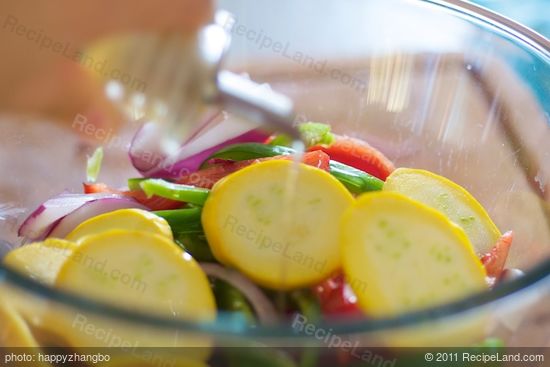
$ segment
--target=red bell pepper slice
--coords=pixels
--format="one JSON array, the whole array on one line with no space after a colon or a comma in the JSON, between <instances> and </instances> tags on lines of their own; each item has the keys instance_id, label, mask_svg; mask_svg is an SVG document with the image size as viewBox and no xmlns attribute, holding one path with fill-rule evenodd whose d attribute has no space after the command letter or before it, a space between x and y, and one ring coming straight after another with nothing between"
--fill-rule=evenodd
<instances>
[{"instance_id":1,"label":"red bell pepper slice","mask_svg":"<svg viewBox=\"0 0 550 367\"><path fill-rule=\"evenodd\" d=\"M323 315L328 318L335 317L349 317L362 315L362 312L357 304L357 299L350 286L345 280L344 275L340 274L327 279L313 287L313 293L317 296Z\"/></svg>"},{"instance_id":2,"label":"red bell pepper slice","mask_svg":"<svg viewBox=\"0 0 550 367\"><path fill-rule=\"evenodd\" d=\"M103 183L83 183L85 194L98 193L111 193L131 197L151 210L155 211L158 210L168 210L180 208L182 207L183 203L156 196L149 198L147 196L142 190L118 190L110 187Z\"/></svg>"},{"instance_id":3,"label":"red bell pepper slice","mask_svg":"<svg viewBox=\"0 0 550 367\"><path fill-rule=\"evenodd\" d=\"M330 159L346 164L370 174L384 181L395 169L394 164L382 153L366 142L361 140L345 136L341 136L335 135L335 141L328 145L316 145L309 148L308 151L322 150L330 156Z\"/></svg>"},{"instance_id":4,"label":"red bell pepper slice","mask_svg":"<svg viewBox=\"0 0 550 367\"><path fill-rule=\"evenodd\" d=\"M85 194L106 193L118 194L122 194L123 193L119 190L113 189L103 183L88 183L84 182L83 185L84 192Z\"/></svg>"},{"instance_id":5,"label":"red bell pepper slice","mask_svg":"<svg viewBox=\"0 0 550 367\"><path fill-rule=\"evenodd\" d=\"M501 236L491 251L481 257L481 261L485 268L488 277L498 279L504 269L505 265L513 239L513 231L508 231Z\"/></svg>"},{"instance_id":6,"label":"red bell pepper slice","mask_svg":"<svg viewBox=\"0 0 550 367\"><path fill-rule=\"evenodd\" d=\"M214 165L206 169L197 171L186 175L178 179L177 183L191 185L204 188L211 188L218 181L229 174L252 164L267 160L280 159L290 160L292 156L286 155L236 162L228 161ZM126 191L114 189L103 183L84 183L84 193L110 193L128 196L133 198L140 203L152 210L167 210L180 208L183 203L156 196L150 198L141 190L126 190ZM328 171L330 158L326 153L319 151L305 153L301 162L323 170Z\"/></svg>"},{"instance_id":7,"label":"red bell pepper slice","mask_svg":"<svg viewBox=\"0 0 550 367\"><path fill-rule=\"evenodd\" d=\"M269 160L290 160L294 158L290 155L281 155L279 156L270 157L241 161L237 162L231 161L224 162L213 165L205 169L194 172L181 177L177 181L177 183L191 185L206 188L212 188L215 183L224 177L236 171L252 164ZM328 171L330 159L328 155L321 151L310 152L305 153L302 159L303 163L323 170Z\"/></svg>"}]
</instances>

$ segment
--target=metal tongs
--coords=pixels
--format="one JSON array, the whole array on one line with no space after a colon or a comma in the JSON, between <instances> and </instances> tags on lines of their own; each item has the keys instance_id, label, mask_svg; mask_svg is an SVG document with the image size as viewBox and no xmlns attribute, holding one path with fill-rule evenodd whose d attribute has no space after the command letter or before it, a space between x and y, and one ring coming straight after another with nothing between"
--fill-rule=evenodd
<instances>
[{"instance_id":1,"label":"metal tongs","mask_svg":"<svg viewBox=\"0 0 550 367\"><path fill-rule=\"evenodd\" d=\"M142 41L136 42L128 56L130 60L128 71L147 76L147 89L141 93L126 92L124 98L110 98L123 107L130 116L133 112L135 120L147 119L158 124L163 136L164 153L174 152L196 129L199 120L204 119L205 111L216 109L221 109L252 123L256 126L264 126L298 140L299 135L293 125L294 118L293 103L289 98L255 82L246 77L222 69L222 64L231 42L231 30L236 19L228 12L218 11L215 15L214 22L205 26L194 36L190 38L179 35L170 35L162 39L148 43ZM109 86L106 93L109 97ZM143 112L136 113L137 109Z\"/></svg>"},{"instance_id":2,"label":"metal tongs","mask_svg":"<svg viewBox=\"0 0 550 367\"><path fill-rule=\"evenodd\" d=\"M247 119L270 126L275 129L298 139L299 135L293 126L294 116L293 103L289 98L268 88L262 88L256 83L244 77L228 71L220 70L224 56L229 48L231 40L230 31L235 21L232 15L224 11L219 11L216 15L214 24L210 24L201 30L199 34L199 45L202 58L210 80L205 80L204 90L206 100L211 102L218 103L229 111L238 114Z\"/></svg>"}]
</instances>

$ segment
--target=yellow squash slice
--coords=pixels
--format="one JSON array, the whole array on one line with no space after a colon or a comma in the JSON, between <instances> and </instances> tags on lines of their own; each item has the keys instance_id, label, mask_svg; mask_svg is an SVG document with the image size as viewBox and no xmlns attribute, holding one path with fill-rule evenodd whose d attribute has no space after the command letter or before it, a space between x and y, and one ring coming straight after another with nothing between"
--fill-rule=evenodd
<instances>
[{"instance_id":1,"label":"yellow squash slice","mask_svg":"<svg viewBox=\"0 0 550 367\"><path fill-rule=\"evenodd\" d=\"M22 246L13 250L6 255L3 260L4 264L34 279L46 284L52 285L54 282L61 267L66 260L72 253L77 246L72 242L60 239L50 238L42 242L38 242Z\"/></svg>"},{"instance_id":2,"label":"yellow squash slice","mask_svg":"<svg viewBox=\"0 0 550 367\"><path fill-rule=\"evenodd\" d=\"M160 235L145 232L122 230L111 230L95 235L90 235L83 238L75 250L62 267L56 281L56 287L80 294L97 302L102 302L144 313L157 315L170 318L202 322L210 322L216 318L216 307L214 297L207 278L197 262L179 248L175 243ZM58 320L60 334L74 347L104 347L136 345L143 347L152 347L161 346L168 347L195 346L207 347L210 343L206 338L196 337L170 331L163 332L132 325L84 312L64 312L60 310L51 310L50 320ZM199 355L208 354L208 348L196 348Z\"/></svg>"},{"instance_id":3,"label":"yellow squash slice","mask_svg":"<svg viewBox=\"0 0 550 367\"><path fill-rule=\"evenodd\" d=\"M228 176L215 185L205 204L202 215L202 222L207 239L216 258L227 265L236 268L258 283L268 288L285 290L309 285L324 279L340 267L341 262L338 245L339 221L343 212L353 201L353 197L341 183L325 171L305 165L281 160L273 160L252 165Z\"/></svg>"},{"instance_id":4,"label":"yellow squash slice","mask_svg":"<svg viewBox=\"0 0 550 367\"><path fill-rule=\"evenodd\" d=\"M346 277L356 294L361 308L368 314L374 316L389 316L449 302L487 288L484 270L463 230L454 224L438 211L398 193L385 192L363 194L343 216L341 242L343 267Z\"/></svg>"},{"instance_id":5,"label":"yellow squash slice","mask_svg":"<svg viewBox=\"0 0 550 367\"><path fill-rule=\"evenodd\" d=\"M96 300L153 313L195 320L212 320L215 316L214 298L205 274L196 262L171 241L162 236L146 232L122 230L112 230L84 237L78 246L62 267L56 281L58 287L74 291Z\"/></svg>"},{"instance_id":6,"label":"yellow squash slice","mask_svg":"<svg viewBox=\"0 0 550 367\"><path fill-rule=\"evenodd\" d=\"M388 177L382 190L398 192L438 210L463 229L468 237L478 255L484 254L490 251L500 237L501 233L482 206L470 193L460 186L446 178L425 170L405 168L399 168Z\"/></svg>"},{"instance_id":7,"label":"yellow squash slice","mask_svg":"<svg viewBox=\"0 0 550 367\"><path fill-rule=\"evenodd\" d=\"M6 300L0 299L0 347L25 347L31 348L39 347L29 327L20 315L6 303Z\"/></svg>"},{"instance_id":8,"label":"yellow squash slice","mask_svg":"<svg viewBox=\"0 0 550 367\"><path fill-rule=\"evenodd\" d=\"M161 235L171 240L173 239L171 229L166 220L150 212L140 209L122 209L103 214L90 218L79 225L71 232L65 238L76 242L86 236L96 234L113 229L117 229L136 230L144 232L149 232Z\"/></svg>"}]
</instances>

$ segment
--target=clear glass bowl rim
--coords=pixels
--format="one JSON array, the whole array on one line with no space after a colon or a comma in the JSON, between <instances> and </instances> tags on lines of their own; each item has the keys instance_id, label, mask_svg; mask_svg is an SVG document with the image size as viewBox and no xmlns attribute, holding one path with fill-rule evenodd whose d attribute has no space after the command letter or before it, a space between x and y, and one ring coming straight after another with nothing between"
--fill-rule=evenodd
<instances>
[{"instance_id":1,"label":"clear glass bowl rim","mask_svg":"<svg viewBox=\"0 0 550 367\"><path fill-rule=\"evenodd\" d=\"M230 313L222 314L214 323L195 323L190 321L169 319L116 307L68 292L50 287L37 282L5 267L0 262L0 282L4 282L23 292L82 311L90 312L101 316L157 329L180 330L226 336L281 338L310 338L304 334L297 334L292 328L290 323L249 328L233 321ZM550 287L550 257L532 268L522 277L498 285L490 292L482 292L452 303L400 315L396 317L379 319L351 320L327 324L319 323L318 327L330 328L334 334L345 334L368 333L408 327L456 316L505 299L517 293L522 293L531 289ZM456 16L477 20L487 27L494 27L540 55L550 64L550 41L538 33L510 19L478 5L460 0L417 0L424 3L432 4L450 12Z\"/></svg>"}]
</instances>

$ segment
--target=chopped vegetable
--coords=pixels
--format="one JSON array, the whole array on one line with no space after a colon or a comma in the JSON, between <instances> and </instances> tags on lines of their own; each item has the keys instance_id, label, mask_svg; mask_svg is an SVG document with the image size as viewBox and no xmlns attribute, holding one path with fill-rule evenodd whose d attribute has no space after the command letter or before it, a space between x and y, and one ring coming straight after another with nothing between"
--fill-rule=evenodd
<instances>
[{"instance_id":1,"label":"chopped vegetable","mask_svg":"<svg viewBox=\"0 0 550 367\"><path fill-rule=\"evenodd\" d=\"M306 147L310 147L316 145L323 144L327 145L332 143L334 140L334 135L332 134L330 125L316 122L307 122L297 125L297 128ZM277 145L290 147L293 143L292 138L284 134L276 134L269 137L264 143L265 144L277 146Z\"/></svg>"},{"instance_id":2,"label":"chopped vegetable","mask_svg":"<svg viewBox=\"0 0 550 367\"><path fill-rule=\"evenodd\" d=\"M85 194L112 194L123 195L123 192L120 190L113 189L103 183L83 183L83 190Z\"/></svg>"},{"instance_id":3,"label":"chopped vegetable","mask_svg":"<svg viewBox=\"0 0 550 367\"><path fill-rule=\"evenodd\" d=\"M487 288L484 270L463 230L451 222L441 213L419 202L412 200L401 194L392 192L377 192L362 195L352 207L344 214L341 238L343 268L348 282L357 296L361 309L369 315L377 317L395 315L457 300L465 296Z\"/></svg>"},{"instance_id":4,"label":"chopped vegetable","mask_svg":"<svg viewBox=\"0 0 550 367\"><path fill-rule=\"evenodd\" d=\"M209 245L206 239L201 227L200 232L196 232L184 233L186 232L177 233L175 237L175 242L187 252L196 260L202 262L215 262L216 260L210 249ZM200 219L199 222L200 225Z\"/></svg>"},{"instance_id":5,"label":"chopped vegetable","mask_svg":"<svg viewBox=\"0 0 550 367\"><path fill-rule=\"evenodd\" d=\"M207 263L202 263L201 265L206 274L211 277L222 280L233 286L245 296L254 310L260 322L264 324L272 324L276 322L278 318L273 305L258 286L242 275L234 270L225 268L219 264Z\"/></svg>"},{"instance_id":6,"label":"chopped vegetable","mask_svg":"<svg viewBox=\"0 0 550 367\"><path fill-rule=\"evenodd\" d=\"M255 143L243 143L227 146L217 151L211 155L203 162L203 166L211 160L216 158L237 161L241 161L283 155L290 155L296 153L292 148Z\"/></svg>"},{"instance_id":7,"label":"chopped vegetable","mask_svg":"<svg viewBox=\"0 0 550 367\"><path fill-rule=\"evenodd\" d=\"M408 168L399 168L389 176L384 185L384 191L393 191L398 192L438 210L448 217L452 221L464 230L478 255L487 254L502 235L483 207L472 195L459 185L446 178L424 170Z\"/></svg>"},{"instance_id":8,"label":"chopped vegetable","mask_svg":"<svg viewBox=\"0 0 550 367\"><path fill-rule=\"evenodd\" d=\"M178 179L178 183L187 184L207 188L212 188L214 184L226 176L250 165L270 160L290 160L294 157L290 155L281 155L279 156L273 156L262 158L245 160L236 162L231 161L218 164L196 172L192 174L184 176ZM311 166L324 170L329 170L329 156L322 152L311 152L305 154L302 158L302 162Z\"/></svg>"},{"instance_id":9,"label":"chopped vegetable","mask_svg":"<svg viewBox=\"0 0 550 367\"><path fill-rule=\"evenodd\" d=\"M236 172L218 183L213 189L203 209L202 221L206 236L213 252L218 260L238 269L258 283L269 288L285 290L313 284L320 281L336 270L341 265L337 243L339 224L334 218L338 218L354 199L340 182L326 172L301 164L296 165L288 161L274 160L256 164ZM289 186L285 186L285 182L294 176L296 180L292 182L292 203L284 199Z\"/></svg>"},{"instance_id":10,"label":"chopped vegetable","mask_svg":"<svg viewBox=\"0 0 550 367\"><path fill-rule=\"evenodd\" d=\"M345 280L343 274L340 274L333 277L326 279L320 283L313 287L313 291L318 298L323 315L328 318L343 317L354 317L363 315L363 314L357 303L357 298L350 286Z\"/></svg>"},{"instance_id":11,"label":"chopped vegetable","mask_svg":"<svg viewBox=\"0 0 550 367\"><path fill-rule=\"evenodd\" d=\"M310 147L308 151L321 150L328 154L331 159L351 166L378 178L384 180L393 172L395 168L392 162L379 151L364 141L346 136L335 136L334 141L328 145L322 144Z\"/></svg>"},{"instance_id":12,"label":"chopped vegetable","mask_svg":"<svg viewBox=\"0 0 550 367\"><path fill-rule=\"evenodd\" d=\"M321 321L321 311L316 297L308 290L293 290L289 295L292 302L296 307L298 312L305 317L308 321L313 323ZM299 367L310 367L317 366L319 362L319 349L314 347L316 346L315 342L310 344L314 348L301 348Z\"/></svg>"},{"instance_id":13,"label":"chopped vegetable","mask_svg":"<svg viewBox=\"0 0 550 367\"><path fill-rule=\"evenodd\" d=\"M103 158L104 154L103 149L101 146L96 149L92 155L87 157L87 182L95 182L98 176L100 171Z\"/></svg>"},{"instance_id":14,"label":"chopped vegetable","mask_svg":"<svg viewBox=\"0 0 550 367\"><path fill-rule=\"evenodd\" d=\"M132 191L141 190L140 183L148 178L131 178L129 179L128 180L128 187L129 191Z\"/></svg>"},{"instance_id":15,"label":"chopped vegetable","mask_svg":"<svg viewBox=\"0 0 550 367\"><path fill-rule=\"evenodd\" d=\"M124 193L124 195L134 199L151 210L168 210L181 208L183 204L182 202L169 199L154 195L150 197L142 190L132 190Z\"/></svg>"},{"instance_id":16,"label":"chopped vegetable","mask_svg":"<svg viewBox=\"0 0 550 367\"><path fill-rule=\"evenodd\" d=\"M381 190L383 185L383 181L371 175L360 170L334 160L330 160L329 165L329 172L345 185L353 194L359 194L364 192ZM225 159L237 161L257 159L264 157L271 157L283 155L290 155L296 153L293 149L285 147L251 143L245 143L227 147L210 156L206 162L215 159ZM238 169L230 166L233 172ZM197 174L201 174L200 170Z\"/></svg>"},{"instance_id":17,"label":"chopped vegetable","mask_svg":"<svg viewBox=\"0 0 550 367\"><path fill-rule=\"evenodd\" d=\"M267 138L267 134L255 129L250 123L234 118L227 118L222 121L197 134L187 142L172 156L167 156L159 146L160 136L155 124L145 124L136 134L130 148L130 158L135 168L146 177L165 178L174 178L197 170L201 162L212 153L228 145L244 142L262 142Z\"/></svg>"},{"instance_id":18,"label":"chopped vegetable","mask_svg":"<svg viewBox=\"0 0 550 367\"><path fill-rule=\"evenodd\" d=\"M169 224L171 228L173 233L202 233L201 214L201 208L196 207L194 208L190 208L171 210L155 211L154 213L158 216L166 220Z\"/></svg>"},{"instance_id":19,"label":"chopped vegetable","mask_svg":"<svg viewBox=\"0 0 550 367\"><path fill-rule=\"evenodd\" d=\"M303 155L301 162L309 166L313 167L318 168L324 171L329 171L330 164L330 160L328 156L323 152L308 152ZM290 156L279 156L279 159L288 159ZM277 160L277 157L272 158Z\"/></svg>"},{"instance_id":20,"label":"chopped vegetable","mask_svg":"<svg viewBox=\"0 0 550 367\"><path fill-rule=\"evenodd\" d=\"M292 146L293 142L293 140L290 136L283 134L274 134L267 138L264 142L264 144L276 146L284 146L288 147Z\"/></svg>"},{"instance_id":21,"label":"chopped vegetable","mask_svg":"<svg viewBox=\"0 0 550 367\"><path fill-rule=\"evenodd\" d=\"M488 277L496 279L500 278L505 266L509 251L512 244L513 238L513 231L508 231L501 236L491 251L481 257L481 261L485 268Z\"/></svg>"},{"instance_id":22,"label":"chopped vegetable","mask_svg":"<svg viewBox=\"0 0 550 367\"><path fill-rule=\"evenodd\" d=\"M19 236L23 236L30 240L41 240L45 238L59 220L76 210L86 203L92 201L105 198L114 198L118 196L110 194L100 194L90 195L62 193L48 200L42 204L27 217L20 227L18 232Z\"/></svg>"},{"instance_id":23,"label":"chopped vegetable","mask_svg":"<svg viewBox=\"0 0 550 367\"><path fill-rule=\"evenodd\" d=\"M66 236L66 240L77 242L86 236L104 232L113 229L117 229L136 230L158 234L172 240L172 232L170 226L166 220L148 211L140 209L122 209L118 210L112 211L90 218L80 224Z\"/></svg>"},{"instance_id":24,"label":"chopped vegetable","mask_svg":"<svg viewBox=\"0 0 550 367\"><path fill-rule=\"evenodd\" d=\"M244 295L237 289L225 281L217 280L213 280L213 291L216 298L216 303L219 309L221 310L238 313L242 316L247 324L252 325L256 323L256 319L253 311L251 307L248 303Z\"/></svg>"},{"instance_id":25,"label":"chopped vegetable","mask_svg":"<svg viewBox=\"0 0 550 367\"><path fill-rule=\"evenodd\" d=\"M302 139L307 147L318 145L327 145L332 144L335 138L331 131L330 125L321 123L312 122L303 123L298 125L298 129L301 135Z\"/></svg>"},{"instance_id":26,"label":"chopped vegetable","mask_svg":"<svg viewBox=\"0 0 550 367\"><path fill-rule=\"evenodd\" d=\"M329 125L311 122L297 126L304 142L300 146L286 135L274 135L266 140L266 135L244 120L222 119L219 113L206 121L181 146L169 151L156 124L144 124L131 143L129 158L144 177L128 178L127 188L117 189L96 181L104 152L99 147L88 160L84 194L78 195L64 193L46 201L29 216L19 228L19 235L38 242L15 249L9 243L3 263L10 268L43 283L87 298L158 317L200 322L215 322L218 309L236 314L230 321L244 328L276 323L298 312L312 322L333 322L338 318L385 318L451 302L489 288L496 282L521 274L519 269L504 268L513 237L511 230L502 236L481 205L463 188L441 176L420 169L397 169L381 152L361 140L333 134ZM115 346L109 338L99 338L84 327L74 327L75 320L84 317L85 322L129 344L144 347L206 347L195 357L181 362L186 365L204 365L213 341L207 336L185 335L175 331L155 331L126 323L115 323L91 312L76 316L54 307L33 307L16 310L41 325L55 325L55 339L70 348ZM231 362L241 367L248 365L297 365L291 357L263 354L238 356L237 349L227 352ZM0 322L24 345L34 345L17 313L7 313L0 303ZM439 338L405 331L391 337L390 344L415 345ZM293 355L300 367L316 366L321 358L316 349ZM478 336L482 325L475 320L460 327L459 333ZM352 357L342 349L334 362L349 365ZM139 365L122 355L113 364ZM6 338L0 329L0 345Z\"/></svg>"},{"instance_id":27,"label":"chopped vegetable","mask_svg":"<svg viewBox=\"0 0 550 367\"><path fill-rule=\"evenodd\" d=\"M29 327L23 318L18 314L14 308L9 305L10 304L0 298L0 325L2 326L0 330L0 345L4 348L38 348L39 344L35 339ZM32 365L45 366L45 364L37 363Z\"/></svg>"},{"instance_id":28,"label":"chopped vegetable","mask_svg":"<svg viewBox=\"0 0 550 367\"><path fill-rule=\"evenodd\" d=\"M97 193L108 193L120 195L132 198L148 208L152 210L167 210L180 208L182 206L182 202L171 200L156 196L148 197L144 191L140 188L135 190L119 190L108 187L105 183L96 183L92 184L84 183L84 191L86 194Z\"/></svg>"},{"instance_id":29,"label":"chopped vegetable","mask_svg":"<svg viewBox=\"0 0 550 367\"><path fill-rule=\"evenodd\" d=\"M162 132L160 126L152 122L146 122L137 131L132 140L128 152L130 160L135 169L143 174L156 168L166 159L166 155L160 144L162 141Z\"/></svg>"},{"instance_id":30,"label":"chopped vegetable","mask_svg":"<svg viewBox=\"0 0 550 367\"><path fill-rule=\"evenodd\" d=\"M220 144L205 150L192 156L175 162L175 163L168 165L168 167L153 173L148 177L171 178L176 178L181 176L182 174L189 173L196 171L202 162L212 153L225 146L242 142L259 142L265 139L266 135L260 132L253 130L232 139L227 140Z\"/></svg>"},{"instance_id":31,"label":"chopped vegetable","mask_svg":"<svg viewBox=\"0 0 550 367\"><path fill-rule=\"evenodd\" d=\"M166 198L172 200L185 202L197 205L203 205L209 194L209 190L203 188L187 185L173 183L160 179L149 179L141 182L140 186L148 197L156 196Z\"/></svg>"},{"instance_id":32,"label":"chopped vegetable","mask_svg":"<svg viewBox=\"0 0 550 367\"><path fill-rule=\"evenodd\" d=\"M213 321L216 316L214 297L206 276L200 267L192 258L166 237L146 232L123 230L111 230L83 238L78 246L60 269L56 282L56 286L102 302L166 317L199 321ZM74 345L88 345L91 337L70 329L69 336ZM100 345L106 340L93 340L94 345ZM155 346L155 340L146 340ZM148 346L143 340L140 345Z\"/></svg>"},{"instance_id":33,"label":"chopped vegetable","mask_svg":"<svg viewBox=\"0 0 550 367\"><path fill-rule=\"evenodd\" d=\"M213 187L215 183L224 177L250 164L247 162L243 163L229 162L224 162L208 168L204 169L180 177L175 181L180 184L192 185L198 187L209 189Z\"/></svg>"},{"instance_id":34,"label":"chopped vegetable","mask_svg":"<svg viewBox=\"0 0 550 367\"><path fill-rule=\"evenodd\" d=\"M111 212L116 210L129 208L142 209L147 209L143 206L131 198L113 195L113 196L98 198L94 200L88 201L79 207L58 220L53 226L48 234L49 237L64 238L80 224L89 219L98 215Z\"/></svg>"},{"instance_id":35,"label":"chopped vegetable","mask_svg":"<svg viewBox=\"0 0 550 367\"><path fill-rule=\"evenodd\" d=\"M321 318L321 309L318 301L314 294L308 290L301 289L299 290L294 290L289 293L290 299L292 303L296 305L298 312L303 315L312 322L319 322Z\"/></svg>"},{"instance_id":36,"label":"chopped vegetable","mask_svg":"<svg viewBox=\"0 0 550 367\"><path fill-rule=\"evenodd\" d=\"M362 171L333 160L330 160L330 173L343 184L344 184L349 191L354 194L360 194L365 192L382 190L384 182L379 179Z\"/></svg>"},{"instance_id":37,"label":"chopped vegetable","mask_svg":"<svg viewBox=\"0 0 550 367\"><path fill-rule=\"evenodd\" d=\"M169 318L201 322L210 322L216 319L215 301L207 277L196 262L176 245L165 237L147 232L120 230L111 230L83 238L79 245L61 268L56 281L56 287L101 302L143 313ZM208 353L209 340L201 337L188 337L175 332L163 332L124 323L115 323L93 313L79 310L76 314L51 308L48 320L56 323L56 330L71 347L105 347L120 346L121 341L142 347L159 347L202 346L202 352L197 351L197 359ZM91 324L98 328L112 331L112 335L117 335L118 342L108 337L100 338L83 327L75 327L75 320L84 325Z\"/></svg>"},{"instance_id":38,"label":"chopped vegetable","mask_svg":"<svg viewBox=\"0 0 550 367\"><path fill-rule=\"evenodd\" d=\"M49 285L53 285L60 269L64 262L73 252L77 245L73 242L54 238L49 238L42 242L32 243L15 249L11 251L4 257L3 262L6 266L10 267L38 281Z\"/></svg>"}]
</instances>

